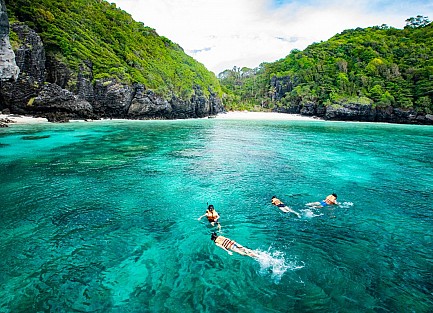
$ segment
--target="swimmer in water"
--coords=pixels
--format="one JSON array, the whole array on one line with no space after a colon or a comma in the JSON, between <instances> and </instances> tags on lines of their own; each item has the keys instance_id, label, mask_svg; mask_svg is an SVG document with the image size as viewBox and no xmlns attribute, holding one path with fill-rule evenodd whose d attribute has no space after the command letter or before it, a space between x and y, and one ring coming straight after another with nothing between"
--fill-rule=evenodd
<instances>
[{"instance_id":1,"label":"swimmer in water","mask_svg":"<svg viewBox=\"0 0 433 313\"><path fill-rule=\"evenodd\" d=\"M338 204L337 199L337 194L333 193L334 194L329 195L323 200L319 202L315 202L305 204L308 206L310 206L316 208L321 208L327 206L333 205L337 205Z\"/></svg>"},{"instance_id":2,"label":"swimmer in water","mask_svg":"<svg viewBox=\"0 0 433 313\"><path fill-rule=\"evenodd\" d=\"M218 227L218 229L222 229L221 228L219 221L220 216L216 210L215 211L213 204L209 205L207 211L206 209L206 213L198 218L198 220L201 220L205 215L212 226L215 226L216 223Z\"/></svg>"},{"instance_id":3,"label":"swimmer in water","mask_svg":"<svg viewBox=\"0 0 433 313\"><path fill-rule=\"evenodd\" d=\"M258 256L253 250L246 248L234 241L230 239L223 236L218 236L214 231L211 236L211 240L214 241L217 246L223 249L232 256L232 251L242 255L249 256L253 258L258 258Z\"/></svg>"},{"instance_id":4,"label":"swimmer in water","mask_svg":"<svg viewBox=\"0 0 433 313\"><path fill-rule=\"evenodd\" d=\"M302 216L297 212L292 209L286 205L280 200L274 196L273 196L271 200L271 203L276 206L282 211L286 213L293 213L297 215L299 219Z\"/></svg>"}]
</instances>

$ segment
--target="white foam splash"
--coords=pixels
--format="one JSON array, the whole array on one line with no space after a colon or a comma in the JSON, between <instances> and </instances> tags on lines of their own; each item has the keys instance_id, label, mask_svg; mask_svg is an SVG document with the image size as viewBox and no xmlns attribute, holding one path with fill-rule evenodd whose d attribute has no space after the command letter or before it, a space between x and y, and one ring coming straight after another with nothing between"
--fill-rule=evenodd
<instances>
[{"instance_id":1,"label":"white foam splash","mask_svg":"<svg viewBox=\"0 0 433 313\"><path fill-rule=\"evenodd\" d=\"M353 206L353 203L351 202L344 202L338 205L340 206L338 207L343 208L348 208Z\"/></svg>"},{"instance_id":2,"label":"white foam splash","mask_svg":"<svg viewBox=\"0 0 433 313\"><path fill-rule=\"evenodd\" d=\"M305 217L310 218L317 217L323 215L323 213L317 214L316 214L310 209L306 209L302 211L304 212L303 213Z\"/></svg>"},{"instance_id":3,"label":"white foam splash","mask_svg":"<svg viewBox=\"0 0 433 313\"><path fill-rule=\"evenodd\" d=\"M295 270L304 267L304 265L300 266L294 262L286 262L285 258L283 253L279 251L269 252L271 251L265 251L255 250L254 252L259 256L255 259L260 263L260 274L264 275L270 273L271 273L271 276L275 283L279 283L284 273L288 270Z\"/></svg>"}]
</instances>

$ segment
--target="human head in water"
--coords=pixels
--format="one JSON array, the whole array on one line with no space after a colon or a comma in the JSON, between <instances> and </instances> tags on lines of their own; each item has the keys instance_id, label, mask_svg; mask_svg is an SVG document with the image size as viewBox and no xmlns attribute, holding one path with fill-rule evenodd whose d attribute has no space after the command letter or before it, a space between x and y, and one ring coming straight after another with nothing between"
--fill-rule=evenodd
<instances>
[{"instance_id":1,"label":"human head in water","mask_svg":"<svg viewBox=\"0 0 433 313\"><path fill-rule=\"evenodd\" d=\"M336 193L332 193L332 196L336 197L334 198L337 199L337 194Z\"/></svg>"},{"instance_id":2,"label":"human head in water","mask_svg":"<svg viewBox=\"0 0 433 313\"><path fill-rule=\"evenodd\" d=\"M211 236L211 240L214 241L215 241L218 236L214 231Z\"/></svg>"},{"instance_id":3,"label":"human head in water","mask_svg":"<svg viewBox=\"0 0 433 313\"><path fill-rule=\"evenodd\" d=\"M212 204L208 206L208 210L211 211L215 210L214 209L214 206Z\"/></svg>"}]
</instances>

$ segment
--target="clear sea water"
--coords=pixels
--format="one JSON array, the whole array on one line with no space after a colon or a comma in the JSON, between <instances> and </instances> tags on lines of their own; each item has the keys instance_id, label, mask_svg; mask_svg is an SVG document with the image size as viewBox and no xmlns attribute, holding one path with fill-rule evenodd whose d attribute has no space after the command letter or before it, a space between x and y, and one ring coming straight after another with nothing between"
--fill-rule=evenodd
<instances>
[{"instance_id":1,"label":"clear sea water","mask_svg":"<svg viewBox=\"0 0 433 313\"><path fill-rule=\"evenodd\" d=\"M433 128L427 126L311 121L248 121L202 119L178 121L106 121L87 123L15 125L0 131L0 312L372 312L433 312ZM197 220L205 211L207 204L213 204L221 216L221 234L257 251L261 257L255 259L235 254L231 256L210 241L210 234L215 230L205 219ZM333 191L338 194L339 206L319 209L308 208L305 203L321 200ZM271 205L270 199L274 195L302 214L301 218L283 213Z\"/></svg>"}]
</instances>

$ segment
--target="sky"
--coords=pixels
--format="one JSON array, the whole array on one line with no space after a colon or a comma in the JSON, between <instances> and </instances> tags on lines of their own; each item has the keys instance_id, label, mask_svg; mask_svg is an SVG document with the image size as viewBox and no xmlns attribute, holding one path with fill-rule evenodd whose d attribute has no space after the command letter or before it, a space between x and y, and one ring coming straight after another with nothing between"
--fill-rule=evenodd
<instances>
[{"instance_id":1,"label":"sky","mask_svg":"<svg viewBox=\"0 0 433 313\"><path fill-rule=\"evenodd\" d=\"M426 16L429 20L433 20L433 0L409 0L403 1L381 0L263 0L107 0L128 13L137 21L143 22L147 26L155 29L157 33L180 45L186 53L203 64L217 75L227 69L233 69L233 66L254 68L265 62L273 62L286 56L294 49L302 50L314 42L325 41L346 29L362 28L384 24L397 28L403 28L406 24L405 19L419 15Z\"/></svg>"}]
</instances>

